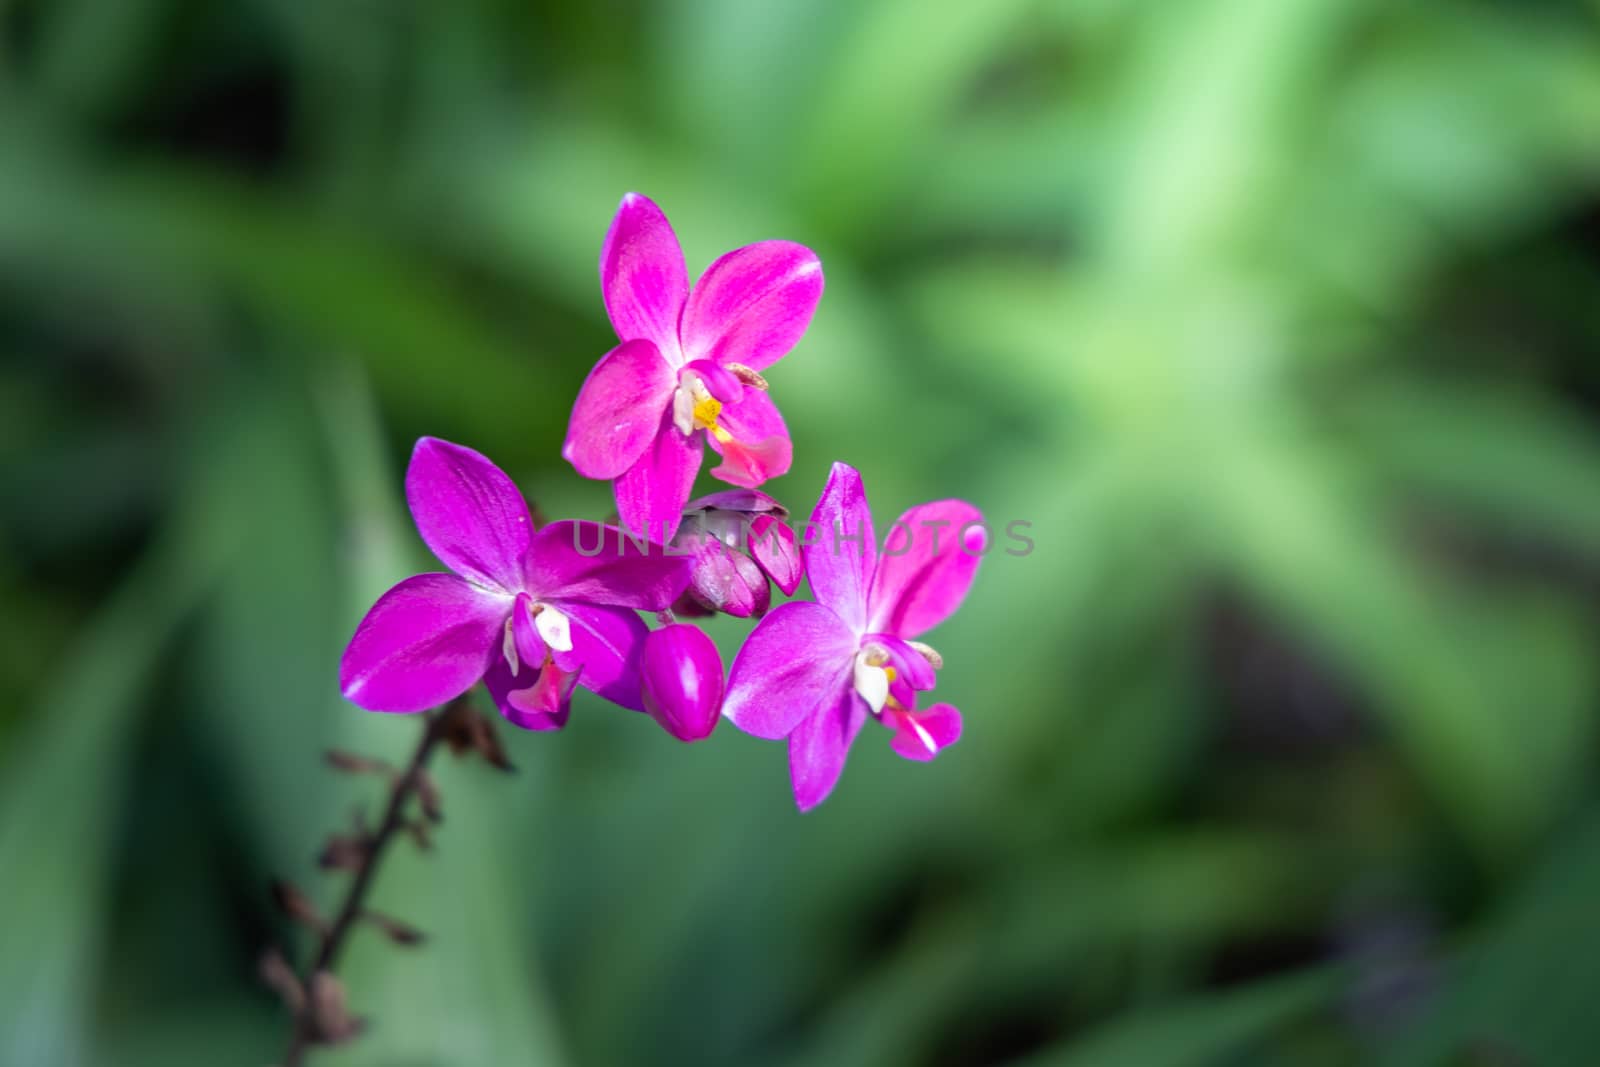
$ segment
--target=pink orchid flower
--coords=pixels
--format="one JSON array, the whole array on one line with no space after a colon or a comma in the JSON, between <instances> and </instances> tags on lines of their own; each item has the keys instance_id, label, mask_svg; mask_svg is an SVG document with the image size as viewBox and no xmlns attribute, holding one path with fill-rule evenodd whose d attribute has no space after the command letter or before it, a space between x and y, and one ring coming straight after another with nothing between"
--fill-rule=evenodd
<instances>
[{"instance_id":1,"label":"pink orchid flower","mask_svg":"<svg viewBox=\"0 0 1600 1067\"><path fill-rule=\"evenodd\" d=\"M641 711L638 650L648 630L634 609L663 610L684 590L689 577L688 560L645 549L614 527L565 520L535 530L524 500L509 477L485 457L471 449L433 438L418 441L405 478L408 503L422 540L453 573L429 573L405 579L382 596L358 625L340 664L341 687L346 698L369 711L417 712L451 701L483 678L506 719L528 729L556 729L565 724L573 685L579 684L618 704Z\"/></svg>"},{"instance_id":2,"label":"pink orchid flower","mask_svg":"<svg viewBox=\"0 0 1600 1067\"><path fill-rule=\"evenodd\" d=\"M837 462L811 519L803 555L816 602L789 602L774 610L750 635L733 663L722 714L743 731L767 739L788 738L794 796L801 811L813 808L830 794L842 771L848 750L864 723L874 716L895 732L891 747L907 758L927 760L960 737L961 713L946 703L916 711L916 693L933 688L939 655L915 639L954 613L969 589L988 541L978 509L962 500L942 500L912 507L897 520L880 557L874 539L872 518L858 471Z\"/></svg>"},{"instance_id":3,"label":"pink orchid flower","mask_svg":"<svg viewBox=\"0 0 1600 1067\"><path fill-rule=\"evenodd\" d=\"M767 240L735 249L711 263L690 291L683 254L666 216L650 199L633 192L624 196L600 252L600 273L604 303L620 343L592 369L575 402L563 453L582 476L612 480L621 522L636 533L665 542L674 535L703 459L703 437L723 459L713 476L750 489L789 470L792 452L788 431L759 374L793 348L808 326L824 287L820 261L811 250L789 241Z\"/></svg>"}]
</instances>

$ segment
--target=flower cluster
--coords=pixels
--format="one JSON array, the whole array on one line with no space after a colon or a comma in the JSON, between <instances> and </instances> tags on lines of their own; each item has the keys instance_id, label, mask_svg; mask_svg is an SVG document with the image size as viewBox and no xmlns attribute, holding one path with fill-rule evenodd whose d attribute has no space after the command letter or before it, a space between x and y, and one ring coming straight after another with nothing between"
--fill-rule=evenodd
<instances>
[{"instance_id":1,"label":"flower cluster","mask_svg":"<svg viewBox=\"0 0 1600 1067\"><path fill-rule=\"evenodd\" d=\"M571 519L537 527L512 479L479 452L431 437L418 441L406 477L406 496L420 536L451 573L420 574L402 581L382 596L359 624L340 665L344 696L370 711L417 712L452 700L482 681L505 719L530 731L561 729L578 685L624 708L646 712L675 737L688 742L708 737L722 717L756 737L788 740L795 798L802 810L816 806L834 789L853 739L870 718L891 729L893 750L911 760L929 760L961 735L961 715L948 703L918 704L933 687L942 658L919 638L960 606L986 546L981 514L966 501L948 500L919 505L900 516L880 552L860 474L836 462L809 522L798 535L785 507L757 488L791 468L792 443L763 375L801 340L821 296L824 276L815 253L789 241L762 241L724 254L689 287L683 254L666 217L649 198L626 195L601 247L600 274L605 307L620 343L597 362L577 396L562 454L584 476L612 481L621 527ZM726 677L716 645L698 626L677 619L715 614L758 619ZM712 475L739 488L690 500L706 444L722 459ZM805 576L815 599L771 607L772 585L792 597ZM651 630L639 612L655 613L659 625Z\"/></svg>"}]
</instances>

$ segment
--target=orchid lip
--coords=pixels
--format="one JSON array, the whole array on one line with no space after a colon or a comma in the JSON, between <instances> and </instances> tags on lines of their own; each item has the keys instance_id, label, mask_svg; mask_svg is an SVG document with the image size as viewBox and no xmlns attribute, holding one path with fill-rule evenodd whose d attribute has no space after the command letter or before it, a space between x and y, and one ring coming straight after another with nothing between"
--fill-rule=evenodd
<instances>
[{"instance_id":1,"label":"orchid lip","mask_svg":"<svg viewBox=\"0 0 1600 1067\"><path fill-rule=\"evenodd\" d=\"M536 628L547 646L555 651L568 652L573 649L570 620L563 612L546 603L536 603L531 610Z\"/></svg>"},{"instance_id":2,"label":"orchid lip","mask_svg":"<svg viewBox=\"0 0 1600 1067\"><path fill-rule=\"evenodd\" d=\"M855 688L871 709L874 715L880 714L891 699L889 691L893 676L889 652L881 645L871 643L856 653L853 668L853 683Z\"/></svg>"},{"instance_id":3,"label":"orchid lip","mask_svg":"<svg viewBox=\"0 0 1600 1067\"><path fill-rule=\"evenodd\" d=\"M904 715L904 725L909 726L915 733L918 739L930 754L937 754L938 747L933 738L921 724L911 715Z\"/></svg>"},{"instance_id":4,"label":"orchid lip","mask_svg":"<svg viewBox=\"0 0 1600 1067\"><path fill-rule=\"evenodd\" d=\"M524 593L505 621L501 652L514 678L520 674L522 665L515 638L516 610L526 610L547 650L544 659L549 660L551 651L570 652L573 648L570 619L562 611L547 603L530 601Z\"/></svg>"}]
</instances>

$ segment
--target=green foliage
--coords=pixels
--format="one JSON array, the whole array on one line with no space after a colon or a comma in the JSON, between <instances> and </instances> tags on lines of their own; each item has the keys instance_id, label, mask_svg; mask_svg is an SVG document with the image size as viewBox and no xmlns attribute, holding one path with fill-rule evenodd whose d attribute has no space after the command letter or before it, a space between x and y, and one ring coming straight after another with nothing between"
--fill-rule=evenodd
<instances>
[{"instance_id":1,"label":"green foliage","mask_svg":"<svg viewBox=\"0 0 1600 1067\"><path fill-rule=\"evenodd\" d=\"M624 5L17 0L0 6L0 790L0 1061L55 1065L269 1062L283 1033L281 1012L252 979L258 951L285 936L263 888L280 873L331 899L314 850L372 790L317 765L329 745L394 756L412 744L414 724L344 706L334 684L341 642L376 593L424 563L397 490L409 442L424 432L471 443L499 460L548 514L605 515L610 497L558 459L570 399L610 337L593 276L599 242L620 193L638 188L664 204L696 270L736 243L784 235L819 249L829 288L810 335L769 377L795 437L796 471L770 488L803 515L835 457L861 467L880 515L938 495L972 498L998 523L1029 521L1030 555L992 554L964 611L931 638L947 659L940 691L968 715L964 741L928 768L897 761L869 730L836 796L804 819L791 810L783 749L724 731L692 748L584 696L564 734L508 736L514 781L465 763L440 770L448 814L432 856L396 855L375 902L434 935L408 953L359 937L347 962L353 1007L374 1029L328 1064L873 1064L1584 1063L1593 1044L1584 915L1596 887L1594 596L1600 541L1595 214L1600 183L1600 37L1593 4L1335 0L1006 0L961 4L701 1ZM1406 951L1374 955L1361 946L1402 919L1423 931ZM1361 999L1385 975L1421 993ZM744 628L721 620L710 629L731 655Z\"/></svg>"}]
</instances>

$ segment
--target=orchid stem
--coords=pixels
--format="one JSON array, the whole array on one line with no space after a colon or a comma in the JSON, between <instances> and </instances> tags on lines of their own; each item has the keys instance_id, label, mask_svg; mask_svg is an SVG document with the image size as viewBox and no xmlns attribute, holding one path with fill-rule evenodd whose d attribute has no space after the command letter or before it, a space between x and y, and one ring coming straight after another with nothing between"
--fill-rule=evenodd
<instances>
[{"instance_id":1,"label":"orchid stem","mask_svg":"<svg viewBox=\"0 0 1600 1067\"><path fill-rule=\"evenodd\" d=\"M365 910L365 902L388 844L406 823L404 812L407 803L416 793L427 763L436 747L446 736L456 705L449 705L441 712L427 714L422 735L406 767L393 778L382 821L371 836L336 916L320 939L316 955L302 977L302 986L309 990L316 975L333 971L346 941ZM291 1040L281 1060L281 1067L301 1067L309 1049L318 1039L311 1012L309 1004L296 1014Z\"/></svg>"}]
</instances>

